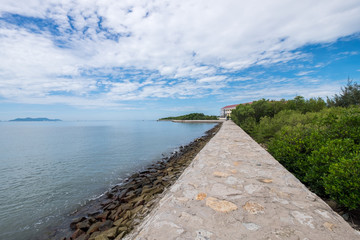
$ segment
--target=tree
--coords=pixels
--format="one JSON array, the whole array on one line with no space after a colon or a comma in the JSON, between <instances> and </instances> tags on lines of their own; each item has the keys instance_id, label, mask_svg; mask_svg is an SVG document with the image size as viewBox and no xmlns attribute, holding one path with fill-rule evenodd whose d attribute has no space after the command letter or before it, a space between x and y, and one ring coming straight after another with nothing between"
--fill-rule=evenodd
<instances>
[{"instance_id":1,"label":"tree","mask_svg":"<svg viewBox=\"0 0 360 240\"><path fill-rule=\"evenodd\" d=\"M333 98L334 99L331 99L327 98L327 104L331 107L335 106L338 107L347 107L351 105L360 105L360 85L355 82L353 84L352 80L348 79L347 87L341 88L341 92L339 95L335 94Z\"/></svg>"}]
</instances>

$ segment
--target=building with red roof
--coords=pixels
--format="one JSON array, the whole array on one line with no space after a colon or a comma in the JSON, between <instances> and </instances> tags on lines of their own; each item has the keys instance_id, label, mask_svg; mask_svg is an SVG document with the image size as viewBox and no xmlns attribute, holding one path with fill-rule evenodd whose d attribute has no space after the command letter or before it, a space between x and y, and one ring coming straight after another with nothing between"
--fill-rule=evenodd
<instances>
[{"instance_id":1,"label":"building with red roof","mask_svg":"<svg viewBox=\"0 0 360 240\"><path fill-rule=\"evenodd\" d=\"M229 118L231 117L231 113L233 109L234 109L239 105L241 104L232 104L234 105L229 105L222 108L221 107L221 112L220 117L223 118ZM251 104L253 102L250 102L246 103L242 103L243 105L247 104Z\"/></svg>"}]
</instances>

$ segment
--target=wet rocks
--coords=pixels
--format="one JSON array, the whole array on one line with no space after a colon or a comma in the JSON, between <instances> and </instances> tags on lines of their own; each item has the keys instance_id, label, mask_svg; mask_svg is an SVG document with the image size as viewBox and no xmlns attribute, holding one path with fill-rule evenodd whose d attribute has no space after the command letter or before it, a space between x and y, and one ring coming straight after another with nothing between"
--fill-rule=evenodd
<instances>
[{"instance_id":1,"label":"wet rocks","mask_svg":"<svg viewBox=\"0 0 360 240\"><path fill-rule=\"evenodd\" d=\"M87 216L79 216L71 222L70 227L73 232L66 238L58 238L56 239L77 240L105 240L120 239L133 229L150 211L160 198L159 197L170 185L176 181L183 171L191 162L196 155L215 134L219 130L221 125L219 124L212 129L206 132L205 136L197 139L189 144L181 147L169 157L165 157L161 160L151 165L146 169L140 172L135 173L124 181L121 185L118 185L109 190L98 203L95 208L90 213L84 214ZM201 196L202 200L207 196Z\"/></svg>"}]
</instances>

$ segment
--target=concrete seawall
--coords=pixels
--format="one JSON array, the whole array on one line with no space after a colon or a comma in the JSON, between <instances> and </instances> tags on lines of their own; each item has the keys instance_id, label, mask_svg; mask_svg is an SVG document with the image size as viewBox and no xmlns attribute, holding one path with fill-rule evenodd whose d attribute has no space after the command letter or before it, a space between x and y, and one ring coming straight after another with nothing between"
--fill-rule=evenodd
<instances>
[{"instance_id":1,"label":"concrete seawall","mask_svg":"<svg viewBox=\"0 0 360 240\"><path fill-rule=\"evenodd\" d=\"M226 120L172 120L172 122L181 123L221 123L225 121Z\"/></svg>"},{"instance_id":2,"label":"concrete seawall","mask_svg":"<svg viewBox=\"0 0 360 240\"><path fill-rule=\"evenodd\" d=\"M311 192L269 154L255 142L243 131L231 121L226 121L218 133L210 141L195 158L192 163L164 196L157 206L145 219L136 230L126 237L126 239L150 240L189 239L201 240L206 239L296 239L307 240L314 239L319 240L340 239L349 240L360 239L360 234L349 226L345 221L317 196Z\"/></svg>"}]
</instances>

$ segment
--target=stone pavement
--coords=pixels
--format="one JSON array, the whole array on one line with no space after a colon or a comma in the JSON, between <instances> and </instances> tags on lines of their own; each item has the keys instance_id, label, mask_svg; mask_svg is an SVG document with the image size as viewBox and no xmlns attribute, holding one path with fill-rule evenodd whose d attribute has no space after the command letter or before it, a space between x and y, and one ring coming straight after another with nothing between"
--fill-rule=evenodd
<instances>
[{"instance_id":1,"label":"stone pavement","mask_svg":"<svg viewBox=\"0 0 360 240\"><path fill-rule=\"evenodd\" d=\"M191 239L201 240L210 239L262 239L337 240L351 240L360 239L360 233L353 229L319 197L312 193L290 173L234 123L230 121L226 121L218 132L196 157L192 163L164 196L157 207L150 213L134 232L128 235L126 239L150 240Z\"/></svg>"}]
</instances>

